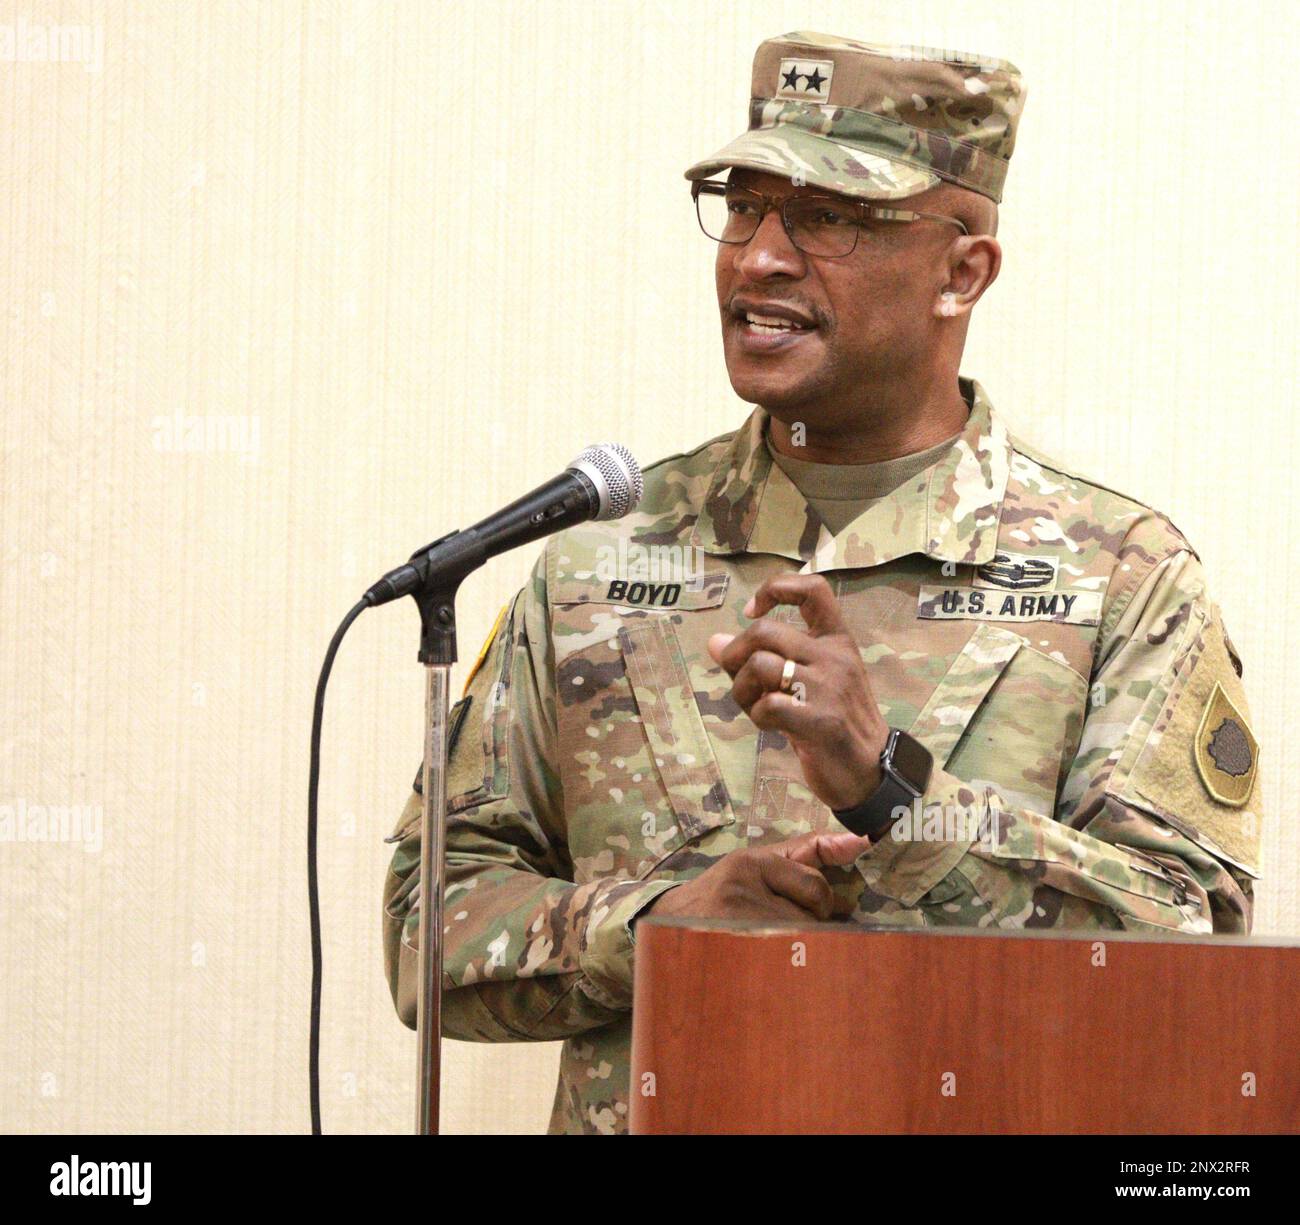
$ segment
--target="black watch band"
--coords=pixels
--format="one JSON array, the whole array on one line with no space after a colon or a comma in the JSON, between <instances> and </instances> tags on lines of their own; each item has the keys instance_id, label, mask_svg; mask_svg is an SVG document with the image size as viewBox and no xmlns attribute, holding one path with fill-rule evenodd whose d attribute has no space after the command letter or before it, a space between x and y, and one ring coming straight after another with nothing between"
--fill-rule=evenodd
<instances>
[{"instance_id":1,"label":"black watch band","mask_svg":"<svg viewBox=\"0 0 1300 1225\"><path fill-rule=\"evenodd\" d=\"M896 808L902 807L910 809L916 799L924 797L934 760L928 750L910 734L899 729L891 729L885 748L880 757L881 782L865 800L854 808L833 811L837 820L853 832L877 842L897 820Z\"/></svg>"}]
</instances>

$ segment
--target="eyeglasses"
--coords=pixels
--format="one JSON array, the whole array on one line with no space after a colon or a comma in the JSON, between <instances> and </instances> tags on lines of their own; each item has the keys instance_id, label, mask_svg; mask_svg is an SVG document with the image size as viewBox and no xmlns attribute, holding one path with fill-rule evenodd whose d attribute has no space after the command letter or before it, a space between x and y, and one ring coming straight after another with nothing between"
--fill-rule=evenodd
<instances>
[{"instance_id":1,"label":"eyeglasses","mask_svg":"<svg viewBox=\"0 0 1300 1225\"><path fill-rule=\"evenodd\" d=\"M966 236L971 232L959 219L928 213L870 205L850 200L842 196L818 195L791 195L782 200L715 180L693 182L692 193L701 230L709 237L724 244L746 244L754 235L769 210L779 210L784 230L795 247L809 255L839 259L855 250L860 230L871 221L907 223L926 219L954 225Z\"/></svg>"}]
</instances>

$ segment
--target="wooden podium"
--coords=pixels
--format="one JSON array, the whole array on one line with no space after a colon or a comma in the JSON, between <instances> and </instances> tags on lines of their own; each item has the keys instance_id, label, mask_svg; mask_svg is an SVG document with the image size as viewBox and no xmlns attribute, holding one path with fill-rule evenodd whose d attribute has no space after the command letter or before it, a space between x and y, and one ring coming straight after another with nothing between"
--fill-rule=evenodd
<instances>
[{"instance_id":1,"label":"wooden podium","mask_svg":"<svg viewBox=\"0 0 1300 1225\"><path fill-rule=\"evenodd\" d=\"M650 918L637 924L630 1125L632 1133L1267 1133L1300 1131L1300 941L1236 937L1153 939L1122 934L760 925Z\"/></svg>"}]
</instances>

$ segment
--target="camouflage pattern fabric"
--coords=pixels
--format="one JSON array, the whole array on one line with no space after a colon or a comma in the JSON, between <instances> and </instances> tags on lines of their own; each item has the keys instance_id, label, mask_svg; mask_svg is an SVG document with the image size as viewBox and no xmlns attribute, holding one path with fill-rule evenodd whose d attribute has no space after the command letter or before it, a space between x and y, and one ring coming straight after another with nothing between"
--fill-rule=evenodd
<instances>
[{"instance_id":1,"label":"camouflage pattern fabric","mask_svg":"<svg viewBox=\"0 0 1300 1225\"><path fill-rule=\"evenodd\" d=\"M730 680L705 651L710 634L744 628L743 606L765 578L783 572L823 572L833 585L888 723L909 730L933 752L936 766L924 806L831 883L854 907L852 922L906 926L1053 927L1173 934L1249 931L1260 836L1257 755L1237 659L1193 548L1164 516L1040 457L1012 439L977 382L961 380L971 411L965 430L937 462L831 536L769 453L761 408L737 431L647 469L644 501L627 520L582 525L551 538L468 687L466 718L450 766L445 1034L486 1041L565 1039L552 1130L611 1134L627 1128L634 919L650 900L734 850L839 826L805 786L794 752L780 733L759 732L729 697ZM414 1024L420 800L413 794L402 817L384 901L387 972L400 1017Z\"/></svg>"},{"instance_id":2,"label":"camouflage pattern fabric","mask_svg":"<svg viewBox=\"0 0 1300 1225\"><path fill-rule=\"evenodd\" d=\"M691 180L706 178L728 167L745 167L862 198L882 200L905 198L947 179L1000 202L1026 90L1017 67L1005 61L962 52L911 46L891 46L808 32L796 32L762 42L754 57L748 130L711 157L693 165L685 174Z\"/></svg>"}]
</instances>

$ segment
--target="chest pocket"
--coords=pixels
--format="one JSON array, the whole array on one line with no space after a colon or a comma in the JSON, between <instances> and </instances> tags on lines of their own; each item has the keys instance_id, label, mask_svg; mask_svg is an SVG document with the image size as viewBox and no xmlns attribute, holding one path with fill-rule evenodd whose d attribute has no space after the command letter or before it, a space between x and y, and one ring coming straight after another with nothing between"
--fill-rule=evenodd
<instances>
[{"instance_id":1,"label":"chest pocket","mask_svg":"<svg viewBox=\"0 0 1300 1225\"><path fill-rule=\"evenodd\" d=\"M1024 642L1021 636L1007 629L988 624L978 624L962 649L915 719L909 731L928 748L939 766L947 765L976 713Z\"/></svg>"},{"instance_id":2,"label":"chest pocket","mask_svg":"<svg viewBox=\"0 0 1300 1225\"><path fill-rule=\"evenodd\" d=\"M988 624L978 624L907 730L932 752L935 765L974 781L966 765L971 760L985 761L980 750L986 737L980 724L990 705L991 697L1025 640L1009 629ZM893 855L887 842L877 854L858 861L857 867L866 886L864 906L875 921L891 923L915 923L919 916L910 875L893 870ZM943 903L961 891L958 884L943 874L924 896L929 903Z\"/></svg>"},{"instance_id":3,"label":"chest pocket","mask_svg":"<svg viewBox=\"0 0 1300 1225\"><path fill-rule=\"evenodd\" d=\"M619 633L627 673L654 765L665 792L656 812L645 812L642 832L647 848L658 852L644 870L685 844L736 819L699 707L672 617L656 616L623 626Z\"/></svg>"}]
</instances>

